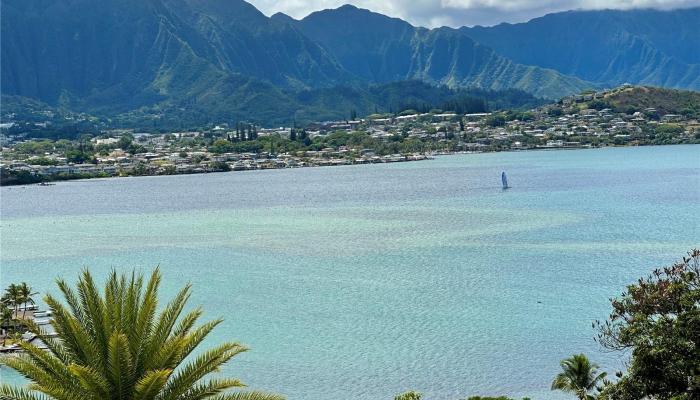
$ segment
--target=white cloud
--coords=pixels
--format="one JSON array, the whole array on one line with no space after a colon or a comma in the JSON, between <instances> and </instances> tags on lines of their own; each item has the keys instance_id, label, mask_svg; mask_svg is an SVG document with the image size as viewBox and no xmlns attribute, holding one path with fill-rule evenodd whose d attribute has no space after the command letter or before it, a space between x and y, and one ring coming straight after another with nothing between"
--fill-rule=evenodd
<instances>
[{"instance_id":1,"label":"white cloud","mask_svg":"<svg viewBox=\"0 0 700 400\"><path fill-rule=\"evenodd\" d=\"M608 8L617 9L648 8L659 8L666 9L691 6L700 4L698 1L682 0L570 0L442 0L442 5L447 8L469 9L488 8L493 8L508 11L513 11L533 9L550 9L554 10L569 9L604 9Z\"/></svg>"},{"instance_id":2,"label":"white cloud","mask_svg":"<svg viewBox=\"0 0 700 400\"><path fill-rule=\"evenodd\" d=\"M404 19L415 25L432 27L446 25L456 27L466 25L491 25L503 22L522 22L548 13L576 9L620 9L649 8L668 9L700 6L700 0L248 0L268 16L279 11L297 18L302 18L314 11L331 8L335 8L348 3L390 16Z\"/></svg>"}]
</instances>

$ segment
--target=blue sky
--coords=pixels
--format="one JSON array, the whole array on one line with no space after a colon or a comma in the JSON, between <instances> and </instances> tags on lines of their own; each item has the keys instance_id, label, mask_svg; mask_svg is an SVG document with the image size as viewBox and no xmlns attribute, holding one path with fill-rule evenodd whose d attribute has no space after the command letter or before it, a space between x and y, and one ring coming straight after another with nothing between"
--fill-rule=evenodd
<instances>
[{"instance_id":1,"label":"blue sky","mask_svg":"<svg viewBox=\"0 0 700 400\"><path fill-rule=\"evenodd\" d=\"M523 22L547 13L575 9L603 9L607 8L620 9L647 8L668 9L700 6L700 0L247 0L267 15L280 11L297 18L302 18L314 11L330 8L336 8L347 3L395 17L403 18L415 25L430 27L443 26L452 26L493 25L502 22Z\"/></svg>"}]
</instances>

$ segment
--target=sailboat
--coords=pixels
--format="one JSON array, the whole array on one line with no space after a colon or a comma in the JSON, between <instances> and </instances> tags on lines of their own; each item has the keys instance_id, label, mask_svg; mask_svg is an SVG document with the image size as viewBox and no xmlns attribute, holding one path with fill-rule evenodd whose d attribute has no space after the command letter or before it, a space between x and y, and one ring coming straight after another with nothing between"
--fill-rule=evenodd
<instances>
[{"instance_id":1,"label":"sailboat","mask_svg":"<svg viewBox=\"0 0 700 400\"><path fill-rule=\"evenodd\" d=\"M503 171L501 176L502 182L502 189L504 189L504 190L509 188L507 178L505 171Z\"/></svg>"}]
</instances>

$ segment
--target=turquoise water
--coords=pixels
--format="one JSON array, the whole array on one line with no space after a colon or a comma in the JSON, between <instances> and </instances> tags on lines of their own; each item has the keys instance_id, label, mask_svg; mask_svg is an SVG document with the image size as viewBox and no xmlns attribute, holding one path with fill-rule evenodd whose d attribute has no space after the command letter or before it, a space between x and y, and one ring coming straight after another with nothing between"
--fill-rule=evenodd
<instances>
[{"instance_id":1,"label":"turquoise water","mask_svg":"<svg viewBox=\"0 0 700 400\"><path fill-rule=\"evenodd\" d=\"M101 277L110 270L147 270L160 264L165 276L163 298L187 282L194 283L193 304L204 304L209 318L223 316L225 321L208 343L236 339L253 348L222 371L258 388L285 394L290 399L388 399L409 388L423 392L428 399L456 399L471 395L506 394L547 400L568 398L548 390L561 358L583 351L612 371L625 359L603 351L594 343L591 322L609 313L609 298L655 267L671 264L700 242L700 146L657 147L455 155L414 163L63 182L51 187L2 187L0 197L2 215L0 254L2 285L24 279L42 292L55 291L54 278L76 279L79 269L88 266ZM507 170L512 190L500 190L500 171ZM18 382L18 377L4 370L2 380Z\"/></svg>"}]
</instances>

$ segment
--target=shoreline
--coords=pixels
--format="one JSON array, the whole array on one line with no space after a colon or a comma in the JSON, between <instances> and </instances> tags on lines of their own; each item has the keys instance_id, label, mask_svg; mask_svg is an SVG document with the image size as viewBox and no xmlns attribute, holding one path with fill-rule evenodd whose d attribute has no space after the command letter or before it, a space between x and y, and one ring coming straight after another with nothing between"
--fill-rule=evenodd
<instances>
[{"instance_id":1,"label":"shoreline","mask_svg":"<svg viewBox=\"0 0 700 400\"><path fill-rule=\"evenodd\" d=\"M337 167L344 166L361 165L384 164L423 161L434 159L434 155L427 154L413 155L391 155L382 157L378 160L374 161L367 160L359 162L341 158L333 159L328 159L326 163L276 167L267 166L252 168L242 168L238 169L233 166L229 169L192 171L167 174L144 174L140 175L132 174L126 174L122 175L118 174L111 175L103 174L95 174L91 176L85 176L88 174L48 175L36 175L36 177L42 179L35 182L31 182L11 183L3 182L0 187L27 186L54 186L57 182L68 181L74 181L100 179L127 178L169 176L196 175L202 175L214 173L239 172L306 168Z\"/></svg>"},{"instance_id":2,"label":"shoreline","mask_svg":"<svg viewBox=\"0 0 700 400\"><path fill-rule=\"evenodd\" d=\"M335 159L327 159L328 163L277 167L263 167L246 169L210 170L205 170L194 172L183 172L170 174L118 175L101 175L85 176L77 174L60 176L56 178L52 176L47 176L54 179L46 179L34 182L10 183L3 182L0 187L45 186L55 186L58 182L69 181L84 181L98 179L131 178L146 177L193 175L202 175L214 173L258 171L287 169L308 168L337 167L347 166L400 163L432 160L439 156L448 156L464 154L481 154L511 152L542 151L599 150L613 148L626 148L689 145L697 145L697 143L676 143L660 145L622 145L600 146L558 147L541 147L518 149L510 149L486 151L471 151L437 152L426 154L402 155L396 159L396 155L382 157L394 157L371 162L370 161L356 162L352 160L339 158ZM41 178L48 177L41 174Z\"/></svg>"}]
</instances>

